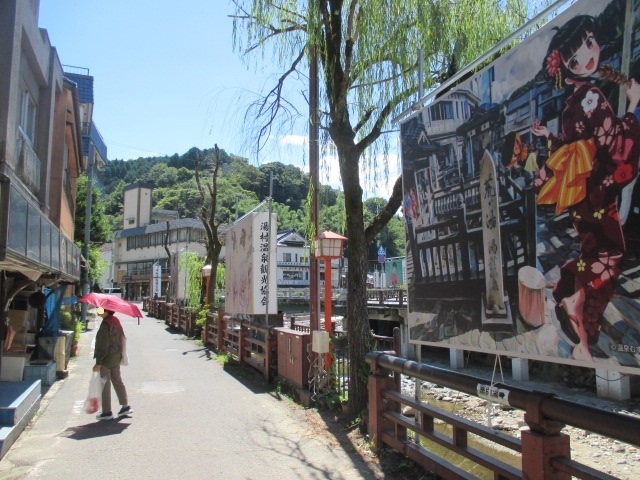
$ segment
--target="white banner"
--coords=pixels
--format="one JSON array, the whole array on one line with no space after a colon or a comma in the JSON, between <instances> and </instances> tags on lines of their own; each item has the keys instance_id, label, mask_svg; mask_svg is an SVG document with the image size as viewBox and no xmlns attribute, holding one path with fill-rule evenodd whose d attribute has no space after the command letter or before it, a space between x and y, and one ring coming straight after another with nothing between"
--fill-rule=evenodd
<instances>
[{"instance_id":1,"label":"white banner","mask_svg":"<svg viewBox=\"0 0 640 480\"><path fill-rule=\"evenodd\" d=\"M161 283L162 269L160 264L157 262L153 264L152 293L153 298L162 296L161 287Z\"/></svg>"},{"instance_id":2,"label":"white banner","mask_svg":"<svg viewBox=\"0 0 640 480\"><path fill-rule=\"evenodd\" d=\"M277 313L276 239L276 215L272 213L272 221L269 223L269 214L265 212L255 212L248 215L232 226L227 234L227 268L225 310L232 314L249 314L260 315Z\"/></svg>"}]
</instances>

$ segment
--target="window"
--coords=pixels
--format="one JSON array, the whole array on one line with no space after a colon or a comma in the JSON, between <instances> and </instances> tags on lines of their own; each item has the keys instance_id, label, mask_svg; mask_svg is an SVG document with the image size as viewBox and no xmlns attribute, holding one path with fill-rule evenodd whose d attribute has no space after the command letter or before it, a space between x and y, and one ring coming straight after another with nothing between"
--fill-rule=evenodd
<instances>
[{"instance_id":1,"label":"window","mask_svg":"<svg viewBox=\"0 0 640 480\"><path fill-rule=\"evenodd\" d=\"M35 145L36 123L37 109L36 104L29 92L25 90L22 95L21 104L21 113L20 128L29 141L33 148Z\"/></svg>"},{"instance_id":2,"label":"window","mask_svg":"<svg viewBox=\"0 0 640 480\"><path fill-rule=\"evenodd\" d=\"M205 231L200 229L192 229L191 234L192 235L191 240L197 242L206 243L207 240Z\"/></svg>"},{"instance_id":3,"label":"window","mask_svg":"<svg viewBox=\"0 0 640 480\"><path fill-rule=\"evenodd\" d=\"M453 119L453 101L441 101L431 107L430 106L431 121L448 120Z\"/></svg>"},{"instance_id":4,"label":"window","mask_svg":"<svg viewBox=\"0 0 640 480\"><path fill-rule=\"evenodd\" d=\"M302 280L302 272L296 271L283 271L283 280L295 280L297 281Z\"/></svg>"},{"instance_id":5,"label":"window","mask_svg":"<svg viewBox=\"0 0 640 480\"><path fill-rule=\"evenodd\" d=\"M292 257L291 253L283 253L283 262L290 262L292 261Z\"/></svg>"}]
</instances>

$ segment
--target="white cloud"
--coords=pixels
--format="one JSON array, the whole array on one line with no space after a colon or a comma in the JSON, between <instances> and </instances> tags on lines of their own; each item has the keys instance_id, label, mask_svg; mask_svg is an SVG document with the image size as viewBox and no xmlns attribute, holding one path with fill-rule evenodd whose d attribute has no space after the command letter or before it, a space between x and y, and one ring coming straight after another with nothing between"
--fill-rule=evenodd
<instances>
[{"instance_id":1,"label":"white cloud","mask_svg":"<svg viewBox=\"0 0 640 480\"><path fill-rule=\"evenodd\" d=\"M306 145L307 141L307 137L300 135L284 135L279 138L279 142L281 146L294 145L298 146L302 146Z\"/></svg>"},{"instance_id":2,"label":"white cloud","mask_svg":"<svg viewBox=\"0 0 640 480\"><path fill-rule=\"evenodd\" d=\"M319 183L330 186L341 191L343 191L338 158L336 155L325 155L320 158L319 173Z\"/></svg>"},{"instance_id":3,"label":"white cloud","mask_svg":"<svg viewBox=\"0 0 640 480\"><path fill-rule=\"evenodd\" d=\"M360 168L360 183L363 189L365 199L373 197L381 197L386 199L390 197L396 180L401 171L400 161L398 155L394 153L390 153L388 157L388 176L385 172L384 161L382 157L374 160L374 166L369 167L361 163ZM343 190L337 155L324 155L320 161L320 166L319 181L323 184L328 185L341 191Z\"/></svg>"},{"instance_id":4,"label":"white cloud","mask_svg":"<svg viewBox=\"0 0 640 480\"><path fill-rule=\"evenodd\" d=\"M395 183L402 170L399 156L395 153L389 153L387 160L388 166L388 173L384 170L383 158L376 159L375 163L380 166L373 172L366 174L361 166L361 175L364 194L365 198L376 197L380 197L386 199L390 197Z\"/></svg>"},{"instance_id":5,"label":"white cloud","mask_svg":"<svg viewBox=\"0 0 640 480\"><path fill-rule=\"evenodd\" d=\"M401 171L399 155L394 152L390 152L388 158L388 176L386 176L382 155L373 161L373 166L367 168L361 161L360 172L360 180L364 193L364 198L378 197L389 198L396 180ZM309 162L308 139L305 135L283 135L278 138L277 156L273 161L294 165L309 174ZM319 160L319 182L324 185L328 185L342 192L343 189L338 160L335 150L327 149Z\"/></svg>"}]
</instances>

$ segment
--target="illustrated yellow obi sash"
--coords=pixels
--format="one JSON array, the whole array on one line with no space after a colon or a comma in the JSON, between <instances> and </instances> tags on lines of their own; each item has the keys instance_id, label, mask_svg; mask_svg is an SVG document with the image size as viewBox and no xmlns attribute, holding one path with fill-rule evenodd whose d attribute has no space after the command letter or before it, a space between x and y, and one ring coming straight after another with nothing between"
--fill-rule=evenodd
<instances>
[{"instance_id":1,"label":"illustrated yellow obi sash","mask_svg":"<svg viewBox=\"0 0 640 480\"><path fill-rule=\"evenodd\" d=\"M559 214L567 208L578 203L585 198L587 189L586 180L590 177L594 161L594 157L596 149L594 139L580 140L564 145L554 152L546 161L546 166L552 170L554 174L543 186L538 194L537 204L556 204L555 214Z\"/></svg>"}]
</instances>

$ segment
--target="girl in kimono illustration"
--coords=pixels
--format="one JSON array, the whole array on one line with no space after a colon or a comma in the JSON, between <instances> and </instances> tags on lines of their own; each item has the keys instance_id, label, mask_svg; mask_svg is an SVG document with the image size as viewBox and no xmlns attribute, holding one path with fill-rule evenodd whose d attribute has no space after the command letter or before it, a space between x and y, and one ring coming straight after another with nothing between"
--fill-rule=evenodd
<instances>
[{"instance_id":1,"label":"girl in kimono illustration","mask_svg":"<svg viewBox=\"0 0 640 480\"><path fill-rule=\"evenodd\" d=\"M597 344L600 330L600 319L614 292L620 272L620 265L626 250L617 204L617 200L622 188L633 180L638 172L640 153L640 125L633 113L640 102L640 85L634 80L627 82L628 111L619 119L604 94L591 83L597 77L609 79L618 83L626 82L618 72L612 72L610 67L600 65L600 47L593 17L582 15L574 18L557 30L550 43L543 65L545 72L557 89L567 85L574 90L567 97L560 124L561 135L555 135L537 121L530 127L534 135L547 138L551 148L550 156L536 174L534 184L538 204L555 204L555 215L568 212L581 243L578 258L567 261L561 268L560 278L552 291L556 303L555 312L563 337L575 346L573 353L574 358L592 359L588 346Z\"/></svg>"}]
</instances>

